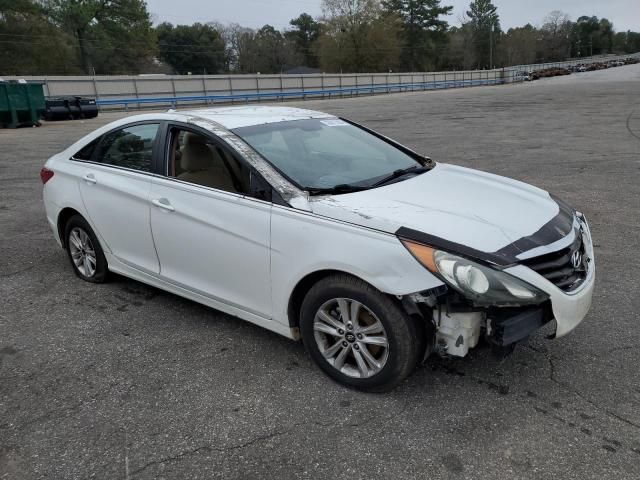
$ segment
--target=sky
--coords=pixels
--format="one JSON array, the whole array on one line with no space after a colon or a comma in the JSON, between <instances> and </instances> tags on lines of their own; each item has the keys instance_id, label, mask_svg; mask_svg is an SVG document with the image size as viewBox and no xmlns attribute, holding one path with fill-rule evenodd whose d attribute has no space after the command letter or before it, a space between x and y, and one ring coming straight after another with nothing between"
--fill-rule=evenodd
<instances>
[{"instance_id":1,"label":"sky","mask_svg":"<svg viewBox=\"0 0 640 480\"><path fill-rule=\"evenodd\" d=\"M238 23L244 26L255 28L268 24L280 29L288 28L288 21L305 11L315 17L321 15L321 0L147 0L148 8L156 24L165 21L175 24L190 24L196 22L218 21L222 23ZM575 20L582 15L604 17L613 22L616 31L640 31L640 0L493 0L498 9L503 30L528 23L539 26L546 15L553 10L562 10ZM442 5L454 5L453 14L448 17L449 24L458 25L471 0L442 0Z\"/></svg>"}]
</instances>

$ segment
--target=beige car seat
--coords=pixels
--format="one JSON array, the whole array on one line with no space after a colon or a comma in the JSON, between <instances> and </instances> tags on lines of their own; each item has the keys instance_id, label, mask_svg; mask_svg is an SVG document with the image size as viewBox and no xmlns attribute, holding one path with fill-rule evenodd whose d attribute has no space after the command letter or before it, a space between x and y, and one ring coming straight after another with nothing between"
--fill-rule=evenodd
<instances>
[{"instance_id":1,"label":"beige car seat","mask_svg":"<svg viewBox=\"0 0 640 480\"><path fill-rule=\"evenodd\" d=\"M187 131L184 136L184 144L180 161L181 168L184 172L179 174L177 178L184 181L200 185L227 191L235 192L232 179L222 159L215 149L208 145L205 137Z\"/></svg>"}]
</instances>

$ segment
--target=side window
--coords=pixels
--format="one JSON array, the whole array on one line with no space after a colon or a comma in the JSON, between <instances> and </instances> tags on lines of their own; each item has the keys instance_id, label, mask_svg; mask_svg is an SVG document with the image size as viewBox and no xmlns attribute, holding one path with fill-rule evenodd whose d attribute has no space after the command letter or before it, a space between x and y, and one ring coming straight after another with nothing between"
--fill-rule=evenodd
<instances>
[{"instance_id":1,"label":"side window","mask_svg":"<svg viewBox=\"0 0 640 480\"><path fill-rule=\"evenodd\" d=\"M75 154L73 156L74 159L81 160L91 160L93 152L99 142L100 137L94 140L88 144Z\"/></svg>"},{"instance_id":2,"label":"side window","mask_svg":"<svg viewBox=\"0 0 640 480\"><path fill-rule=\"evenodd\" d=\"M98 147L97 154L95 158L98 162L105 164L148 172L151 171L153 145L159 129L159 124L143 124L124 128L108 134L104 136L102 141Z\"/></svg>"},{"instance_id":3,"label":"side window","mask_svg":"<svg viewBox=\"0 0 640 480\"><path fill-rule=\"evenodd\" d=\"M255 196L252 192L252 173L249 167L233 152L228 148L212 138L198 133L174 127L171 132L169 159L168 166L168 175L183 181L229 192Z\"/></svg>"}]
</instances>

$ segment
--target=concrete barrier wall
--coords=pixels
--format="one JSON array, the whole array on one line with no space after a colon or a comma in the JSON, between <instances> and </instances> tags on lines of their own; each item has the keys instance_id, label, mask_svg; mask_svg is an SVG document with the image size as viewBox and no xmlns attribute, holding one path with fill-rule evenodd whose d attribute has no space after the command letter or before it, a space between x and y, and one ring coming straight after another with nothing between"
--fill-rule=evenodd
<instances>
[{"instance_id":1,"label":"concrete barrier wall","mask_svg":"<svg viewBox=\"0 0 640 480\"><path fill-rule=\"evenodd\" d=\"M565 67L576 64L615 59L617 56L600 56L562 62L530 65L521 65L502 69L488 70L434 72L340 74L280 75L194 75L185 76L173 75L107 76L54 76L4 77L8 80L19 79L44 81L45 96L74 95L96 97L101 108L147 108L186 105L240 102L246 101L279 100L286 98L322 98L326 96L347 96L442 88L457 88L480 85L492 85L522 81L522 73L552 67ZM620 57L639 56L635 54Z\"/></svg>"},{"instance_id":2,"label":"concrete barrier wall","mask_svg":"<svg viewBox=\"0 0 640 480\"><path fill-rule=\"evenodd\" d=\"M352 95L390 92L424 88L449 88L467 86L461 82L477 82L504 83L504 70L489 70L488 71L350 74L264 75L192 75L186 76L170 75L110 76L44 76L4 77L8 80L21 78L44 82L45 96L74 95L95 97L99 102L126 99L145 99L164 98L159 104L145 103L144 108L158 106L167 107L167 98L177 98L176 103L215 103L217 97L238 96L237 101L247 101L242 95L267 94L286 94L287 98L318 96ZM188 97L213 97L207 100L187 100ZM102 104L102 108L113 108L119 106ZM220 100L229 103L229 98ZM371 92L365 90L373 86ZM131 101L132 106L137 102Z\"/></svg>"}]
</instances>

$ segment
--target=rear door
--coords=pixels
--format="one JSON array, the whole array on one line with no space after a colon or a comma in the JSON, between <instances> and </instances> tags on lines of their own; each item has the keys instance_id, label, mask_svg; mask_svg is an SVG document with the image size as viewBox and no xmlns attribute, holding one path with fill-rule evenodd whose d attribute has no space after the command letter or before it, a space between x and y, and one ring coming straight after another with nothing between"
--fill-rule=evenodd
<instances>
[{"instance_id":1,"label":"rear door","mask_svg":"<svg viewBox=\"0 0 640 480\"><path fill-rule=\"evenodd\" d=\"M182 125L169 125L165 147L167 168L165 177L156 176L152 179L151 202L151 224L153 236L160 262L160 275L168 281L234 307L239 308L264 318L271 318L270 251L271 187L237 155L222 142L207 132Z\"/></svg>"},{"instance_id":2,"label":"rear door","mask_svg":"<svg viewBox=\"0 0 640 480\"><path fill-rule=\"evenodd\" d=\"M155 157L160 129L160 122L146 122L126 126L105 134L99 141L88 160L80 158L71 158L79 163L81 195L90 220L110 252L122 262L149 273L159 273L159 262L154 247L150 227L150 214L149 195L151 187L151 174Z\"/></svg>"}]
</instances>

